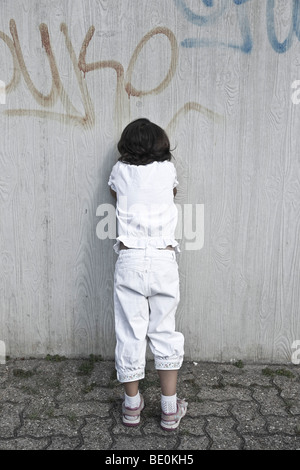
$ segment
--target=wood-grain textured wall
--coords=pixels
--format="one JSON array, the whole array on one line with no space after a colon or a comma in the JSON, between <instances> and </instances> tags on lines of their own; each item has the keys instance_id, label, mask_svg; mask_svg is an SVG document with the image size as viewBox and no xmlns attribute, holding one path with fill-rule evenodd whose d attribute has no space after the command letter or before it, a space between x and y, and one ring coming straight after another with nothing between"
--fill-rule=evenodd
<instances>
[{"instance_id":1,"label":"wood-grain textured wall","mask_svg":"<svg viewBox=\"0 0 300 470\"><path fill-rule=\"evenodd\" d=\"M185 334L186 359L217 361L232 360L290 362L294 341L300 340L300 156L300 108L295 80L300 79L300 2L273 0L0 0L0 79L6 86L0 92L0 338L11 356L42 356L50 353L71 356L98 354L110 359L114 356L113 274L116 257L112 249L113 239L98 239L96 229L101 217L96 215L99 205L114 204L107 185L109 173L117 158L116 143L122 129L130 120L144 115L169 131L180 184L176 198L182 217L181 253L178 258L181 280L181 300L177 315L177 326Z\"/></svg>"}]
</instances>

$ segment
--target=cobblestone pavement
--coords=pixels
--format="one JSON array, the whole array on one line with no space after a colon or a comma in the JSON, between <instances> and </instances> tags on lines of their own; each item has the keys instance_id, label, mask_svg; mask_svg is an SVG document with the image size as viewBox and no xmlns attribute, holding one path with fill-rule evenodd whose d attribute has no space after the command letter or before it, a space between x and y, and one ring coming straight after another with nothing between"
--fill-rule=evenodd
<instances>
[{"instance_id":1,"label":"cobblestone pavement","mask_svg":"<svg viewBox=\"0 0 300 470\"><path fill-rule=\"evenodd\" d=\"M180 450L293 450L300 449L300 365L256 365L244 364L240 361L235 364L185 362L180 372L177 395L189 402L187 416L181 421L180 428L172 432L163 431L160 427L160 394L158 378L152 362L148 362L146 377L140 384L140 389L144 396L146 404L139 428L125 428L121 422L122 386L117 382L113 363L94 356L83 359L66 359L55 355L42 359L9 359L5 365L0 365L0 450L39 450L46 449L65 450L69 449L92 450L159 450L163 451Z\"/></svg>"}]
</instances>

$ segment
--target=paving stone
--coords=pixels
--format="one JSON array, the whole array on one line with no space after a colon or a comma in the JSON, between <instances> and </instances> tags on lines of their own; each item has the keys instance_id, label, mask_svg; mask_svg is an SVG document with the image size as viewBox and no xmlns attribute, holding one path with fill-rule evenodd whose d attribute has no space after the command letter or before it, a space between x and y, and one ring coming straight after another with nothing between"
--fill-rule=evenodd
<instances>
[{"instance_id":1,"label":"paving stone","mask_svg":"<svg viewBox=\"0 0 300 470\"><path fill-rule=\"evenodd\" d=\"M218 385L221 375L216 369L210 367L206 364L202 366L198 364L189 375L184 376L183 381L188 385L194 383L196 386L203 387Z\"/></svg>"},{"instance_id":2,"label":"paving stone","mask_svg":"<svg viewBox=\"0 0 300 470\"><path fill-rule=\"evenodd\" d=\"M218 449L248 449L289 450L300 449L300 369L289 365L251 364L241 364L240 368L232 364L184 362L179 374L177 395L189 401L187 414L180 423L180 427L173 432L164 431L160 426L160 387L153 361L148 361L145 379L139 384L147 405L142 413L140 426L133 428L124 427L121 418L121 405L123 398L123 387L115 378L114 361L91 362L89 358L60 360L54 357L58 361L42 359L9 360L6 365L0 365L0 450L12 449L85 450L149 450L162 451Z\"/></svg>"},{"instance_id":3,"label":"paving stone","mask_svg":"<svg viewBox=\"0 0 300 470\"><path fill-rule=\"evenodd\" d=\"M208 387L204 388L197 394L197 398L201 400L208 400L206 399L223 402L230 400L242 400L251 401L251 390L246 388L238 388L226 386L222 387Z\"/></svg>"},{"instance_id":4,"label":"paving stone","mask_svg":"<svg viewBox=\"0 0 300 470\"><path fill-rule=\"evenodd\" d=\"M259 385L266 386L270 385L270 377L266 376L262 374L263 367L258 367L254 368L249 365L240 369L236 367L232 366L222 369L222 377L224 385L241 386L245 387L249 387L252 385Z\"/></svg>"},{"instance_id":5,"label":"paving stone","mask_svg":"<svg viewBox=\"0 0 300 470\"><path fill-rule=\"evenodd\" d=\"M110 388L97 386L94 382L88 381L82 384L78 388L75 400L81 401L94 401L111 403L119 399L123 398L124 393L120 387L113 389ZM69 392L66 388L65 390L57 394L56 397L57 402L70 402L70 396Z\"/></svg>"},{"instance_id":6,"label":"paving stone","mask_svg":"<svg viewBox=\"0 0 300 470\"><path fill-rule=\"evenodd\" d=\"M199 436L183 435L181 438L180 443L178 447L178 450L189 450L193 451L198 450L205 450L209 449L209 445L210 443L208 437L204 436Z\"/></svg>"},{"instance_id":7,"label":"paving stone","mask_svg":"<svg viewBox=\"0 0 300 470\"><path fill-rule=\"evenodd\" d=\"M2 364L0 364L0 391L6 384L9 377L8 367Z\"/></svg>"},{"instance_id":8,"label":"paving stone","mask_svg":"<svg viewBox=\"0 0 300 470\"><path fill-rule=\"evenodd\" d=\"M202 416L210 415L219 416L230 416L228 411L231 405L228 401L224 402L220 402L209 400L202 400L204 401L191 402L190 401L188 405L187 416L195 417Z\"/></svg>"},{"instance_id":9,"label":"paving stone","mask_svg":"<svg viewBox=\"0 0 300 470\"><path fill-rule=\"evenodd\" d=\"M92 415L103 418L110 417L110 412L111 404L107 403L103 403L98 401L84 401L86 402L66 403L61 404L54 409L54 416L60 416L60 415L80 417Z\"/></svg>"},{"instance_id":10,"label":"paving stone","mask_svg":"<svg viewBox=\"0 0 300 470\"><path fill-rule=\"evenodd\" d=\"M11 383L8 383L6 387L0 391L0 401L3 402L7 401L12 402L17 404L20 403L29 403L33 400L38 398L39 394L36 387L32 388L26 384L21 384L19 387ZM48 397L50 395L53 397L52 393L48 393Z\"/></svg>"},{"instance_id":11,"label":"paving stone","mask_svg":"<svg viewBox=\"0 0 300 470\"><path fill-rule=\"evenodd\" d=\"M300 414L300 399L299 401L300 393L300 383L299 379L295 380L283 380L278 377L274 381L275 385L280 389L279 394L285 403L288 409L291 414L296 415ZM296 373L292 368L294 374Z\"/></svg>"},{"instance_id":12,"label":"paving stone","mask_svg":"<svg viewBox=\"0 0 300 470\"><path fill-rule=\"evenodd\" d=\"M290 416L286 417L280 416L267 416L266 419L269 433L288 433L292 435L298 435L300 438L300 416L295 417L295 416L290 417Z\"/></svg>"},{"instance_id":13,"label":"paving stone","mask_svg":"<svg viewBox=\"0 0 300 470\"><path fill-rule=\"evenodd\" d=\"M56 403L52 396L48 397L39 397L39 399L31 399L29 403L24 407L23 414L23 418L28 419L46 419L50 418L54 416L56 407Z\"/></svg>"},{"instance_id":14,"label":"paving stone","mask_svg":"<svg viewBox=\"0 0 300 470\"><path fill-rule=\"evenodd\" d=\"M256 386L253 393L253 397L260 405L260 411L262 415L274 414L279 415L287 415L287 406L283 399L278 395L278 391L276 388L266 387L260 387Z\"/></svg>"},{"instance_id":15,"label":"paving stone","mask_svg":"<svg viewBox=\"0 0 300 470\"><path fill-rule=\"evenodd\" d=\"M112 383L116 380L115 377L116 376L115 371L115 366L113 361L108 362L106 361L102 361L100 362L96 362L90 376L91 381L94 381L97 385L102 386L108 386L108 384Z\"/></svg>"},{"instance_id":16,"label":"paving stone","mask_svg":"<svg viewBox=\"0 0 300 470\"><path fill-rule=\"evenodd\" d=\"M289 412L294 415L300 415L300 405L299 400L293 399L289 399L284 401L286 402Z\"/></svg>"},{"instance_id":17,"label":"paving stone","mask_svg":"<svg viewBox=\"0 0 300 470\"><path fill-rule=\"evenodd\" d=\"M0 438L6 438L14 436L14 432L17 427L21 425L20 414L24 408L24 404L23 406L19 404L17 406L13 404L9 403L2 403L0 406Z\"/></svg>"},{"instance_id":18,"label":"paving stone","mask_svg":"<svg viewBox=\"0 0 300 470\"><path fill-rule=\"evenodd\" d=\"M70 437L76 437L77 435L78 429L82 421L77 418L75 418L71 417L60 417L45 419L24 419L22 426L17 430L17 435L21 437L27 436L34 437L46 437L54 435L64 435Z\"/></svg>"},{"instance_id":19,"label":"paving stone","mask_svg":"<svg viewBox=\"0 0 300 470\"><path fill-rule=\"evenodd\" d=\"M180 428L180 432L199 436L200 435L205 435L204 428L206 424L206 419L203 417L193 418L189 416L187 416L181 421Z\"/></svg>"},{"instance_id":20,"label":"paving stone","mask_svg":"<svg viewBox=\"0 0 300 470\"><path fill-rule=\"evenodd\" d=\"M46 438L39 439L35 438L23 437L25 438L20 438L16 437L18 438L8 439L4 440L0 439L0 450L42 450L46 448L49 442L50 441Z\"/></svg>"},{"instance_id":21,"label":"paving stone","mask_svg":"<svg viewBox=\"0 0 300 470\"><path fill-rule=\"evenodd\" d=\"M115 442L111 448L113 450L166 450L170 450L174 449L177 441L176 433L174 433L170 436L165 436L148 435L144 437L117 436L115 439ZM170 432L166 431L164 432L170 434Z\"/></svg>"},{"instance_id":22,"label":"paving stone","mask_svg":"<svg viewBox=\"0 0 300 470\"><path fill-rule=\"evenodd\" d=\"M86 417L85 420L85 425L81 428L80 433L84 442L80 448L82 450L103 450L110 449L113 443L113 439L110 430L113 423L112 419L106 419L104 420L97 417Z\"/></svg>"},{"instance_id":23,"label":"paving stone","mask_svg":"<svg viewBox=\"0 0 300 470\"><path fill-rule=\"evenodd\" d=\"M237 429L239 434L259 432L260 433L267 433L267 423L265 418L259 412L259 404L252 402L238 402L233 404L231 408L231 413L235 418L238 422Z\"/></svg>"},{"instance_id":24,"label":"paving stone","mask_svg":"<svg viewBox=\"0 0 300 470\"><path fill-rule=\"evenodd\" d=\"M47 446L47 450L73 450L80 449L81 445L81 441L80 437L73 438L69 438L64 436L55 436L50 438L50 442Z\"/></svg>"},{"instance_id":25,"label":"paving stone","mask_svg":"<svg viewBox=\"0 0 300 470\"><path fill-rule=\"evenodd\" d=\"M39 366L40 364L44 364L45 362L44 358L39 359L35 358L36 359L17 359L9 360L6 362L6 366L9 370L11 375L13 369L24 369L32 371L36 370Z\"/></svg>"},{"instance_id":26,"label":"paving stone","mask_svg":"<svg viewBox=\"0 0 300 470\"><path fill-rule=\"evenodd\" d=\"M266 436L251 436L245 435L245 443L244 450L300 450L300 437L296 436L294 437L282 435L278 435Z\"/></svg>"},{"instance_id":27,"label":"paving stone","mask_svg":"<svg viewBox=\"0 0 300 470\"><path fill-rule=\"evenodd\" d=\"M207 421L206 432L210 437L213 443L211 447L212 450L237 450L241 449L243 442L241 438L237 434L233 428L236 426L236 422L232 418L228 418L206 417Z\"/></svg>"},{"instance_id":28,"label":"paving stone","mask_svg":"<svg viewBox=\"0 0 300 470\"><path fill-rule=\"evenodd\" d=\"M79 377L68 376L64 378L61 382L60 388L59 389L55 396L56 396L57 401L66 402L79 400L80 401L86 387L89 385L87 381Z\"/></svg>"}]
</instances>

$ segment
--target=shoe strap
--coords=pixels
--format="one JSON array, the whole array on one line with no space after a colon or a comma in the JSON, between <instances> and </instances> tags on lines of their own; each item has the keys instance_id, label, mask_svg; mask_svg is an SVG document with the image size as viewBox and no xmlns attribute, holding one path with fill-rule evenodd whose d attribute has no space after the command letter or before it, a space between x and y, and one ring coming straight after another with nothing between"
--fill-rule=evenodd
<instances>
[{"instance_id":1,"label":"shoe strap","mask_svg":"<svg viewBox=\"0 0 300 470\"><path fill-rule=\"evenodd\" d=\"M139 408L135 410L131 410L133 409L123 407L123 411L122 409L124 415L129 416L136 417L140 415L140 408Z\"/></svg>"},{"instance_id":2,"label":"shoe strap","mask_svg":"<svg viewBox=\"0 0 300 470\"><path fill-rule=\"evenodd\" d=\"M176 421L178 419L178 415L177 413L173 414L166 414L162 413L162 420L165 422L172 421Z\"/></svg>"}]
</instances>

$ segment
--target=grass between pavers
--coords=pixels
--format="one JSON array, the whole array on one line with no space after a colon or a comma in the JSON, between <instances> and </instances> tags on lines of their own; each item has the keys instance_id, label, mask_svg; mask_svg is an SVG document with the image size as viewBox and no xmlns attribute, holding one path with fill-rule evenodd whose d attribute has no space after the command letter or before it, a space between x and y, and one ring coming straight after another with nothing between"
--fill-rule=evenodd
<instances>
[{"instance_id":1,"label":"grass between pavers","mask_svg":"<svg viewBox=\"0 0 300 470\"><path fill-rule=\"evenodd\" d=\"M235 367L240 368L244 368L244 364L242 360L239 360L234 363L233 364Z\"/></svg>"},{"instance_id":2,"label":"grass between pavers","mask_svg":"<svg viewBox=\"0 0 300 470\"><path fill-rule=\"evenodd\" d=\"M290 371L286 369L281 368L279 369L275 369L275 370L268 367L262 369L262 374L266 376L272 377L277 376L282 376L290 378L294 378L295 377L293 373Z\"/></svg>"},{"instance_id":3,"label":"grass between pavers","mask_svg":"<svg viewBox=\"0 0 300 470\"><path fill-rule=\"evenodd\" d=\"M90 375L92 372L94 368L95 363L98 362L102 362L103 360L102 356L100 355L96 355L90 354L89 358L88 359L83 361L78 368L77 375Z\"/></svg>"},{"instance_id":4,"label":"grass between pavers","mask_svg":"<svg viewBox=\"0 0 300 470\"><path fill-rule=\"evenodd\" d=\"M47 354L45 358L45 360L53 362L61 362L67 360L67 357L58 355L58 354L53 355Z\"/></svg>"}]
</instances>

